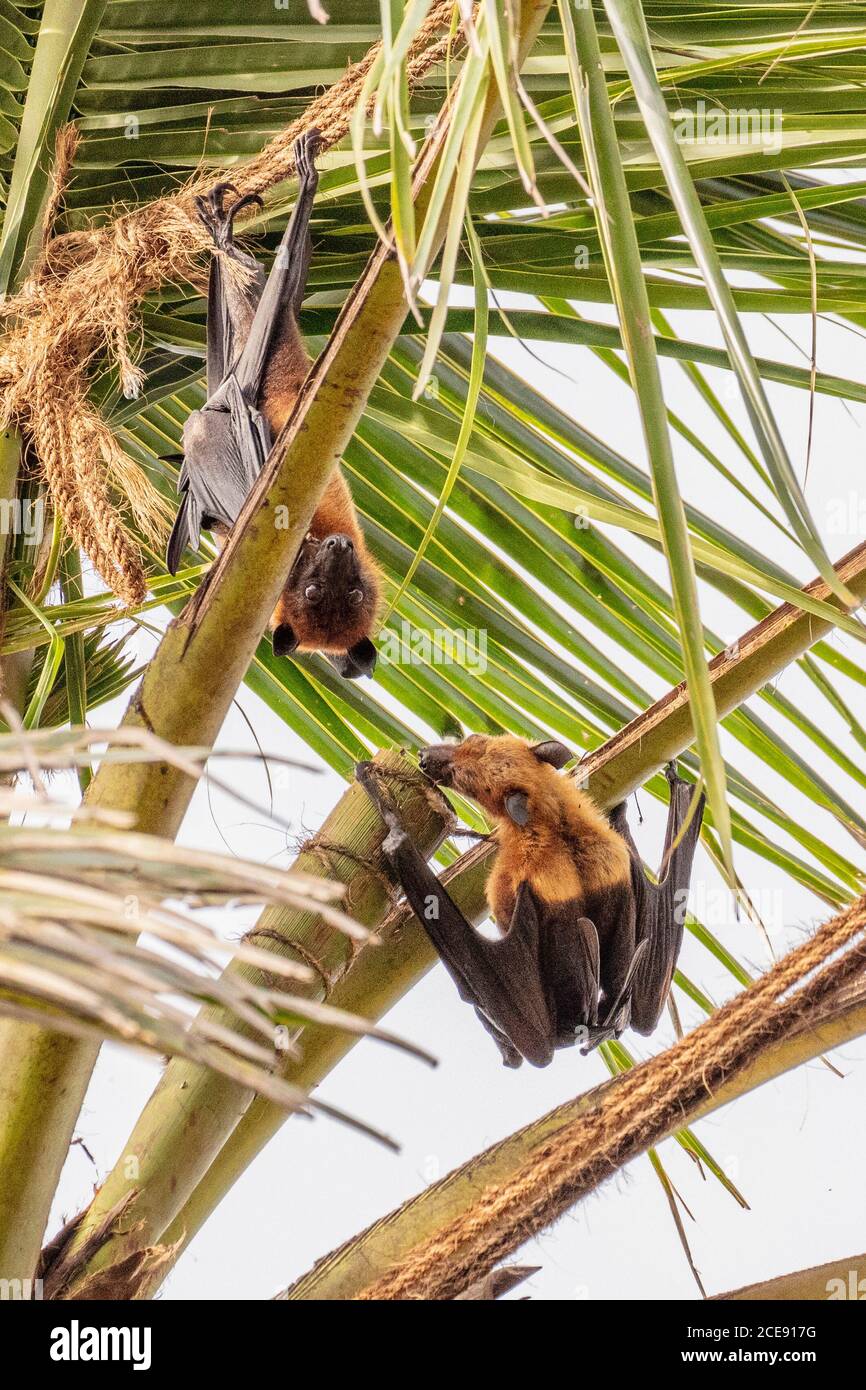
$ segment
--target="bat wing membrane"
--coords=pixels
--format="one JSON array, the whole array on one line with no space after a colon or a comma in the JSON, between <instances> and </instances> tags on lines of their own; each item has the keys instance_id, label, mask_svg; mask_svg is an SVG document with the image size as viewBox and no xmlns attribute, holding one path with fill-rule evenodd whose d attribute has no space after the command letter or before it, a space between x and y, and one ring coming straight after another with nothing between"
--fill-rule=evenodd
<instances>
[{"instance_id":1,"label":"bat wing membrane","mask_svg":"<svg viewBox=\"0 0 866 1390\"><path fill-rule=\"evenodd\" d=\"M213 255L210 262L208 286L207 327L207 389L209 398L218 389L225 377L233 359L235 348L232 326L223 280L223 269L219 256Z\"/></svg>"},{"instance_id":2,"label":"bat wing membrane","mask_svg":"<svg viewBox=\"0 0 866 1390\"><path fill-rule=\"evenodd\" d=\"M556 1029L549 994L543 979L540 951L540 921L532 894L519 894L510 931L499 940L484 939L465 918L401 825L389 797L380 789L372 764L362 763L356 769L357 777L378 808L390 832L381 846L410 904L464 1000L474 1005L481 1021L494 1038L508 1067L518 1067L524 1058L537 1066L547 1065L553 1056Z\"/></svg>"},{"instance_id":3,"label":"bat wing membrane","mask_svg":"<svg viewBox=\"0 0 866 1390\"><path fill-rule=\"evenodd\" d=\"M658 882L652 882L645 873L642 859L628 828L623 806L616 807L610 820L629 846L631 860L631 877L635 903L637 944L643 948L635 969L631 992L631 1027L646 1037L654 1031L666 1003L682 942L688 892L694 856L700 834L705 799L702 792L690 817L694 787L677 775L672 763L666 771L670 787L670 799L661 873Z\"/></svg>"},{"instance_id":4,"label":"bat wing membrane","mask_svg":"<svg viewBox=\"0 0 866 1390\"><path fill-rule=\"evenodd\" d=\"M556 1045L570 1046L577 1040L576 1033L578 1028L594 1028L597 1023L601 964L598 932L593 921L583 915L577 904L564 903L543 905L542 949L544 977L553 999L557 1030ZM517 917L522 895L533 896L527 884L523 884L514 910Z\"/></svg>"},{"instance_id":5,"label":"bat wing membrane","mask_svg":"<svg viewBox=\"0 0 866 1390\"><path fill-rule=\"evenodd\" d=\"M426 861L402 829L392 829L383 847L412 906L463 998L474 1005L482 1021L499 1044L506 1065L517 1066L524 1057L536 1066L546 1066L554 1054L555 1026L540 966L539 918L531 893L520 897L510 931L498 940L486 940L468 923Z\"/></svg>"},{"instance_id":6,"label":"bat wing membrane","mask_svg":"<svg viewBox=\"0 0 866 1390\"><path fill-rule=\"evenodd\" d=\"M218 524L228 528L233 524L260 472L271 445L270 430L264 417L245 397L234 374L230 374L202 409L191 413L184 425L184 461L177 484L183 500L170 538L167 562L170 572L176 573L185 546L197 546L201 529Z\"/></svg>"}]
</instances>

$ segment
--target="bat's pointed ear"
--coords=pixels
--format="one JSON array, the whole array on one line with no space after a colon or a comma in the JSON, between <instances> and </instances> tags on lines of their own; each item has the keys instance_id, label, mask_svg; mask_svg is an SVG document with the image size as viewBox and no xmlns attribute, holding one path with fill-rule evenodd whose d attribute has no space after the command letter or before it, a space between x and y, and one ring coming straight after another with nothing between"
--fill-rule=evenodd
<instances>
[{"instance_id":1,"label":"bat's pointed ear","mask_svg":"<svg viewBox=\"0 0 866 1390\"><path fill-rule=\"evenodd\" d=\"M507 794L504 804L507 814L515 824L522 827L527 824L529 817L529 806L527 794L518 790Z\"/></svg>"},{"instance_id":2,"label":"bat's pointed ear","mask_svg":"<svg viewBox=\"0 0 866 1390\"><path fill-rule=\"evenodd\" d=\"M568 747L556 740L546 740L534 745L531 750L537 759L550 765L560 771L575 755Z\"/></svg>"},{"instance_id":3,"label":"bat's pointed ear","mask_svg":"<svg viewBox=\"0 0 866 1390\"><path fill-rule=\"evenodd\" d=\"M344 654L332 655L328 658L343 678L348 679L357 679L363 676L371 677L375 669L377 658L377 652L375 646L369 638L363 638Z\"/></svg>"},{"instance_id":4,"label":"bat's pointed ear","mask_svg":"<svg viewBox=\"0 0 866 1390\"><path fill-rule=\"evenodd\" d=\"M273 652L278 656L289 656L298 648L299 641L292 627L288 624L281 624L273 631L272 638Z\"/></svg>"}]
</instances>

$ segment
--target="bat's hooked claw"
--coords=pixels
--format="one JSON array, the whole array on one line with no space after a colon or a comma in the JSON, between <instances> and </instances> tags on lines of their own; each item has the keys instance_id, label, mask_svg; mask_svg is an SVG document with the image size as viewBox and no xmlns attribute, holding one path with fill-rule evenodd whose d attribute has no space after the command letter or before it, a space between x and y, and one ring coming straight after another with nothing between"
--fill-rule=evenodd
<instances>
[{"instance_id":1,"label":"bat's hooked claw","mask_svg":"<svg viewBox=\"0 0 866 1390\"><path fill-rule=\"evenodd\" d=\"M298 137L294 147L294 153L299 180L302 184L318 177L314 162L324 143L321 131L316 127L312 127Z\"/></svg>"},{"instance_id":2,"label":"bat's hooked claw","mask_svg":"<svg viewBox=\"0 0 866 1390\"><path fill-rule=\"evenodd\" d=\"M259 194L251 193L238 197L229 207L225 207L225 194L229 192L238 193L235 185L224 181L215 185L205 197L196 196L195 203L199 219L211 236L216 248L225 251L234 246L234 221L239 212L252 205L264 206L263 200Z\"/></svg>"},{"instance_id":3,"label":"bat's hooked claw","mask_svg":"<svg viewBox=\"0 0 866 1390\"><path fill-rule=\"evenodd\" d=\"M249 193L237 199L228 210L225 215L225 220L227 231L226 235L229 240L233 237L233 227L236 216L243 210L254 205L264 210L264 201L260 194L254 193Z\"/></svg>"},{"instance_id":4,"label":"bat's hooked claw","mask_svg":"<svg viewBox=\"0 0 866 1390\"><path fill-rule=\"evenodd\" d=\"M406 838L406 833L398 817L395 805L387 789L382 786L376 774L375 765L369 761L357 763L355 769L356 779L362 786L376 807L389 832L382 845L383 851L388 858L399 849Z\"/></svg>"},{"instance_id":5,"label":"bat's hooked claw","mask_svg":"<svg viewBox=\"0 0 866 1390\"><path fill-rule=\"evenodd\" d=\"M238 191L237 187L230 181L225 180L216 183L209 191L207 195L207 199L211 204L216 212L221 212L225 193L230 192L237 195Z\"/></svg>"}]
</instances>

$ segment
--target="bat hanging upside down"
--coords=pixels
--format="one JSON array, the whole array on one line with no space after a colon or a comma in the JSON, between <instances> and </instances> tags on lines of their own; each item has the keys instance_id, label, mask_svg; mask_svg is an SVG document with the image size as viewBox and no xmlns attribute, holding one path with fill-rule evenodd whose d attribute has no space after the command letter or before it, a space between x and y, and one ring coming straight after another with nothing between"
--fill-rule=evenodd
<instances>
[{"instance_id":1,"label":"bat hanging upside down","mask_svg":"<svg viewBox=\"0 0 866 1390\"><path fill-rule=\"evenodd\" d=\"M666 1002L681 945L692 862L703 817L703 794L689 818L693 789L669 764L670 803L660 883L649 882L628 826L623 802L607 817L573 779L559 773L573 755L558 741L530 744L516 737L472 735L459 745L435 745L421 751L421 768L433 782L473 798L496 823L497 856L487 883L488 907L502 934L496 941L484 938L468 923L405 831L372 763L359 764L356 776L378 807L389 830L382 847L410 904L433 943L464 1001L470 1002L500 1048L505 1066L548 1065L556 1049L582 1042L584 1053L631 1027L645 1036L653 1033Z\"/></svg>"},{"instance_id":2,"label":"bat hanging upside down","mask_svg":"<svg viewBox=\"0 0 866 1390\"><path fill-rule=\"evenodd\" d=\"M201 528L211 529L221 541L227 536L261 470L273 441L291 414L311 364L298 324L311 254L309 223L318 180L314 162L320 141L319 131L309 130L295 145L299 184L298 197L267 280L259 262L235 245L233 221L242 208L262 201L256 194L238 198L226 208L226 195L237 191L228 183L217 184L206 198L196 198L199 218L211 234L217 251L211 260L207 312L207 402L189 415L183 430L184 460L178 484L182 499L168 546L167 567L176 574L186 546L197 546ZM338 465L334 470L270 621L276 655L288 655L297 650L321 650L345 678L372 674L377 659L370 635L380 601L380 575L367 550L349 489ZM225 261L234 261L242 270L233 276Z\"/></svg>"}]
</instances>

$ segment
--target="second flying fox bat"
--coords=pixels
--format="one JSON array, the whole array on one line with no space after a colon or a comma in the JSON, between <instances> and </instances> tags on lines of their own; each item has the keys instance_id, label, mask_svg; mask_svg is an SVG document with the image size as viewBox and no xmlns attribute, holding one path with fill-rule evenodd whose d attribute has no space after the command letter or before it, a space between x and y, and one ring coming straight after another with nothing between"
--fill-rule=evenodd
<instances>
[{"instance_id":1,"label":"second flying fox bat","mask_svg":"<svg viewBox=\"0 0 866 1390\"><path fill-rule=\"evenodd\" d=\"M182 499L168 547L167 566L175 574L187 546L197 545L201 528L211 529L221 540L228 534L261 470L273 442L290 415L311 365L297 322L310 262L309 222L318 181L314 160L320 144L319 132L312 129L299 138L295 148L299 182L298 197L267 280L261 264L234 243L233 222L240 210L262 199L250 194L226 206L226 195L237 192L230 183L217 184L207 197L195 199L199 216L217 248L210 265L207 317L207 399L202 409L190 413L183 430L184 459L178 485ZM380 581L377 568L367 550L349 489L338 465L334 470L271 619L274 651L285 656L297 650L321 650L347 678L373 674L377 655L370 635L379 605Z\"/></svg>"},{"instance_id":2,"label":"second flying fox bat","mask_svg":"<svg viewBox=\"0 0 866 1390\"><path fill-rule=\"evenodd\" d=\"M647 878L621 803L608 818L562 769L573 754L556 740L531 745L517 737L472 735L461 744L431 746L421 753L421 768L433 781L470 797L496 822L497 855L486 888L491 913L502 935L494 941L483 937L468 923L401 825L393 803L370 763L358 765L357 776L377 805L390 831L382 847L406 896L459 990L498 1044L505 1066L548 1065L556 1049L582 1042L584 1052L631 1027L645 1036L653 1033L666 1002L681 945L692 862L703 816L703 794L689 817L693 788L669 765L670 802L661 877L657 885Z\"/></svg>"}]
</instances>

